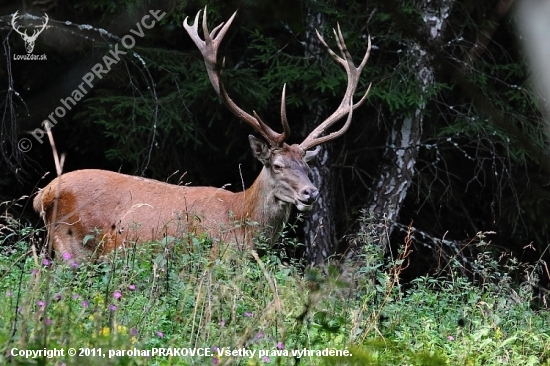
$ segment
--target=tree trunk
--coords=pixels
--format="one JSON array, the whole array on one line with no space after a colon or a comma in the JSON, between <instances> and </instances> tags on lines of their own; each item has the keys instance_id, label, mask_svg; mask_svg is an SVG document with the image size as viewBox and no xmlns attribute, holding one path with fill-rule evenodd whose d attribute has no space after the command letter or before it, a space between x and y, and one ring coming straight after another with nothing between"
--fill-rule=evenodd
<instances>
[{"instance_id":1,"label":"tree trunk","mask_svg":"<svg viewBox=\"0 0 550 366\"><path fill-rule=\"evenodd\" d=\"M428 90L434 82L434 70L430 60L430 55L420 44L411 41L408 48L409 56L415 72L417 81L421 87L421 101L410 115L399 115L394 117L394 122L382 160L380 164L378 177L373 184L374 188L370 198L365 207L369 215L369 220L361 222L360 232L369 233L385 250L389 244L389 238L398 219L400 211L415 173L416 169L416 164L422 133ZM454 0L424 0L418 6L425 23L425 32L429 42L434 43L440 42L445 21L449 14Z\"/></svg>"},{"instance_id":2,"label":"tree trunk","mask_svg":"<svg viewBox=\"0 0 550 366\"><path fill-rule=\"evenodd\" d=\"M332 178L330 169L331 159L331 153L330 144L320 146L321 150L315 159L309 162L312 183L319 189L319 197L311 212L304 217L304 237L306 247L307 259L310 264L317 264L322 262L335 252L336 243L334 232L333 199ZM327 55L318 40L315 33L315 29L321 30L324 23L323 15L308 6L306 18L306 24L305 41L307 46L305 54L307 59L317 60ZM305 128L310 131L317 127L328 114L324 105L319 99L314 98L311 102L309 112L305 124Z\"/></svg>"}]
</instances>

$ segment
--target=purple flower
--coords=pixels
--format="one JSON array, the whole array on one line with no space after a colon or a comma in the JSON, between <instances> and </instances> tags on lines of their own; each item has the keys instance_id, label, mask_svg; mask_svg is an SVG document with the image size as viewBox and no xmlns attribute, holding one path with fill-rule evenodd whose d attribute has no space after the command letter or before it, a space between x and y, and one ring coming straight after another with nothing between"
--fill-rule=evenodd
<instances>
[{"instance_id":1,"label":"purple flower","mask_svg":"<svg viewBox=\"0 0 550 366\"><path fill-rule=\"evenodd\" d=\"M52 320L48 318L45 320L45 324L47 325L51 325L52 324Z\"/></svg>"},{"instance_id":2,"label":"purple flower","mask_svg":"<svg viewBox=\"0 0 550 366\"><path fill-rule=\"evenodd\" d=\"M225 319L222 319L219 324L221 327L224 327L226 323Z\"/></svg>"},{"instance_id":3,"label":"purple flower","mask_svg":"<svg viewBox=\"0 0 550 366\"><path fill-rule=\"evenodd\" d=\"M46 304L44 301L40 300L36 303L41 307L44 308Z\"/></svg>"},{"instance_id":4,"label":"purple flower","mask_svg":"<svg viewBox=\"0 0 550 366\"><path fill-rule=\"evenodd\" d=\"M12 292L8 290L7 292L6 290L6 296L9 297L10 297L14 294Z\"/></svg>"},{"instance_id":5,"label":"purple flower","mask_svg":"<svg viewBox=\"0 0 550 366\"><path fill-rule=\"evenodd\" d=\"M118 298L119 300L122 296L121 292L117 290L117 292L116 290L113 294L113 297L118 300Z\"/></svg>"},{"instance_id":6,"label":"purple flower","mask_svg":"<svg viewBox=\"0 0 550 366\"><path fill-rule=\"evenodd\" d=\"M136 337L138 336L138 332L136 328L134 327L133 326L130 330L130 334L133 336L137 336Z\"/></svg>"},{"instance_id":7,"label":"purple flower","mask_svg":"<svg viewBox=\"0 0 550 366\"><path fill-rule=\"evenodd\" d=\"M71 261L71 267L76 268L80 267L79 266L79 265L78 263L73 261L72 263Z\"/></svg>"},{"instance_id":8,"label":"purple flower","mask_svg":"<svg viewBox=\"0 0 550 366\"><path fill-rule=\"evenodd\" d=\"M164 338L164 334L160 331L157 331L156 333L158 337L163 338Z\"/></svg>"},{"instance_id":9,"label":"purple flower","mask_svg":"<svg viewBox=\"0 0 550 366\"><path fill-rule=\"evenodd\" d=\"M87 301L83 300L81 303L81 305L83 308L87 308L89 305Z\"/></svg>"},{"instance_id":10,"label":"purple flower","mask_svg":"<svg viewBox=\"0 0 550 366\"><path fill-rule=\"evenodd\" d=\"M215 365L219 365L219 361L218 356L217 358L216 356L212 358L212 364Z\"/></svg>"},{"instance_id":11,"label":"purple flower","mask_svg":"<svg viewBox=\"0 0 550 366\"><path fill-rule=\"evenodd\" d=\"M270 358L267 356L266 356L262 358L263 362L268 363L270 362Z\"/></svg>"},{"instance_id":12,"label":"purple flower","mask_svg":"<svg viewBox=\"0 0 550 366\"><path fill-rule=\"evenodd\" d=\"M109 305L109 310L111 311L115 311L117 310L117 306L113 304Z\"/></svg>"},{"instance_id":13,"label":"purple flower","mask_svg":"<svg viewBox=\"0 0 550 366\"><path fill-rule=\"evenodd\" d=\"M76 300L77 299L80 297L79 295L75 293L75 294L72 295L72 299Z\"/></svg>"},{"instance_id":14,"label":"purple flower","mask_svg":"<svg viewBox=\"0 0 550 366\"><path fill-rule=\"evenodd\" d=\"M276 346L277 348L277 349L281 350L284 349L284 344L282 342L278 342Z\"/></svg>"},{"instance_id":15,"label":"purple flower","mask_svg":"<svg viewBox=\"0 0 550 366\"><path fill-rule=\"evenodd\" d=\"M42 264L47 267L50 266L51 262L47 259L43 259Z\"/></svg>"},{"instance_id":16,"label":"purple flower","mask_svg":"<svg viewBox=\"0 0 550 366\"><path fill-rule=\"evenodd\" d=\"M38 269L34 268L31 270L31 274L36 274L38 271Z\"/></svg>"},{"instance_id":17,"label":"purple flower","mask_svg":"<svg viewBox=\"0 0 550 366\"><path fill-rule=\"evenodd\" d=\"M62 299L62 295L59 293L58 293L54 296L54 300L59 301Z\"/></svg>"},{"instance_id":18,"label":"purple flower","mask_svg":"<svg viewBox=\"0 0 550 366\"><path fill-rule=\"evenodd\" d=\"M250 312L246 312L245 311L244 316L248 317L252 317L254 315Z\"/></svg>"},{"instance_id":19,"label":"purple flower","mask_svg":"<svg viewBox=\"0 0 550 366\"><path fill-rule=\"evenodd\" d=\"M446 338L450 341L454 341L456 339L451 335L450 335Z\"/></svg>"},{"instance_id":20,"label":"purple flower","mask_svg":"<svg viewBox=\"0 0 550 366\"><path fill-rule=\"evenodd\" d=\"M134 291L136 288L136 286L132 284L128 286L129 290Z\"/></svg>"},{"instance_id":21,"label":"purple flower","mask_svg":"<svg viewBox=\"0 0 550 366\"><path fill-rule=\"evenodd\" d=\"M257 339L262 339L264 335L262 334L264 333L261 332L257 333L256 338Z\"/></svg>"},{"instance_id":22,"label":"purple flower","mask_svg":"<svg viewBox=\"0 0 550 366\"><path fill-rule=\"evenodd\" d=\"M72 256L70 253L66 252L62 254L63 259L65 260L69 260L73 257Z\"/></svg>"}]
</instances>

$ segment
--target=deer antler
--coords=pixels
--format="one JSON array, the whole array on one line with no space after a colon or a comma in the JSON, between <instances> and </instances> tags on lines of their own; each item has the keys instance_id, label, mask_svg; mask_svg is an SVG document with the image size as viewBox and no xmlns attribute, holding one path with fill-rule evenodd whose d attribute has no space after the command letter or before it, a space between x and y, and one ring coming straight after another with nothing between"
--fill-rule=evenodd
<instances>
[{"instance_id":1,"label":"deer antler","mask_svg":"<svg viewBox=\"0 0 550 366\"><path fill-rule=\"evenodd\" d=\"M18 17L18 11L17 11L13 14L11 23L14 30L22 36L28 39L36 39L41 32L45 29L48 22L49 18L47 14L45 14L45 21L43 24L41 29L37 31L38 30L34 30L32 35L30 36L29 37L26 33L26 29L25 32L18 31L20 26L16 26L15 23Z\"/></svg>"},{"instance_id":2,"label":"deer antler","mask_svg":"<svg viewBox=\"0 0 550 366\"><path fill-rule=\"evenodd\" d=\"M353 104L353 96L357 87L361 73L370 55L371 47L371 40L369 35L368 40L368 45L366 53L359 66L355 66L352 58L347 48L338 23L337 31L333 29L337 44L342 56L338 56L327 44L316 29L317 36L322 44L327 48L328 52L334 60L343 66L347 73L348 83L346 91L342 101L340 105L336 111L312 131L299 146L305 151L338 137L346 132L351 122L352 110L360 106L366 99L370 91L371 83L364 96L357 103ZM331 133L325 136L319 137L330 127L347 114L349 114L344 126L339 130Z\"/></svg>"},{"instance_id":3,"label":"deer antler","mask_svg":"<svg viewBox=\"0 0 550 366\"><path fill-rule=\"evenodd\" d=\"M15 22L17 20L18 16L18 11L17 11L13 14L11 22L12 26L12 27L15 31L21 35L27 37L26 32L24 33L18 30L19 27L16 27Z\"/></svg>"},{"instance_id":4,"label":"deer antler","mask_svg":"<svg viewBox=\"0 0 550 366\"><path fill-rule=\"evenodd\" d=\"M183 25L203 56L209 78L216 92L222 99L231 112L248 124L264 137L272 147L280 147L290 134L290 130L286 116L285 99L285 94L286 84L283 88L281 103L281 121L283 128L283 133L278 133L274 131L262 121L260 117L253 110L253 116L249 114L236 105L234 101L229 97L225 89L218 70L217 69L217 53L220 44L235 16L236 11L226 23L222 23L217 26L210 33L207 26L207 9L205 6L202 25L204 36L204 42L198 34L198 24L201 11L197 13L193 26L188 25L187 21L188 17L185 18Z\"/></svg>"}]
</instances>

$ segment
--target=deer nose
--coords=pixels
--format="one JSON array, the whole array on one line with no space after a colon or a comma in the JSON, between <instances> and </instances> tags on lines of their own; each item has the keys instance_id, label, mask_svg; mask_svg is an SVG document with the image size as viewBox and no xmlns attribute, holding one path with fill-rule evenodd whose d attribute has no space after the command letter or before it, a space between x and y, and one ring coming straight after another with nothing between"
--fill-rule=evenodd
<instances>
[{"instance_id":1,"label":"deer nose","mask_svg":"<svg viewBox=\"0 0 550 366\"><path fill-rule=\"evenodd\" d=\"M309 187L304 189L303 189L301 193L301 199L304 203L311 204L315 201L319 194L319 192L317 188L313 187Z\"/></svg>"}]
</instances>

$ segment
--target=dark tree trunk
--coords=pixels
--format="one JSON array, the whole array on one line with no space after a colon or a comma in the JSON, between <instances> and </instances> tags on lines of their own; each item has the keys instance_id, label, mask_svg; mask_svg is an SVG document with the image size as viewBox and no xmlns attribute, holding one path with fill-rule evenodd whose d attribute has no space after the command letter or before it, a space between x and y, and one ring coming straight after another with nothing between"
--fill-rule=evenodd
<instances>
[{"instance_id":1,"label":"dark tree trunk","mask_svg":"<svg viewBox=\"0 0 550 366\"><path fill-rule=\"evenodd\" d=\"M394 121L383 158L380 164L378 176L373 185L373 189L369 200L365 207L371 219L361 223L361 231L372 235L385 250L389 243L389 238L398 219L400 211L416 171L416 163L422 134L424 117L428 92L434 81L434 72L431 62L431 55L419 44L415 42L409 42L408 47L410 62L416 74L416 81L420 84L421 101L411 115L394 116ZM454 0L424 0L418 6L425 23L425 33L431 43L440 42L445 21L449 15Z\"/></svg>"},{"instance_id":2,"label":"dark tree trunk","mask_svg":"<svg viewBox=\"0 0 550 366\"><path fill-rule=\"evenodd\" d=\"M331 160L331 152L330 145L321 145L321 150L315 159L309 162L312 182L319 190L319 197L311 212L304 217L304 234L308 263L317 264L322 262L335 252L335 238L334 231L332 175L330 170ZM324 21L322 14L309 7L307 11L305 40L307 46L305 55L307 59L315 60L326 57L326 53L319 42L315 33L315 29L322 30ZM329 115L323 103L318 99L313 99L310 104L310 109L305 123L306 135L316 127Z\"/></svg>"}]
</instances>

